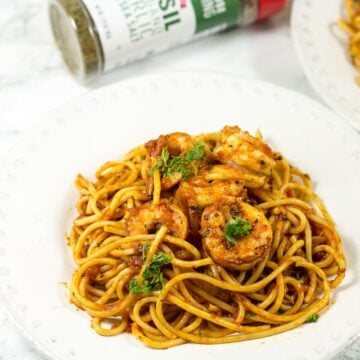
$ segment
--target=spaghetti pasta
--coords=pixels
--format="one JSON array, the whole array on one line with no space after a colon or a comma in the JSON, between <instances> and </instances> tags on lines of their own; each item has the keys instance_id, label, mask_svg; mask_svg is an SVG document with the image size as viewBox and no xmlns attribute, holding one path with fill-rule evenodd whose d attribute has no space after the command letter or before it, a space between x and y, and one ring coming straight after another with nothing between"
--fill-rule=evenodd
<instances>
[{"instance_id":1,"label":"spaghetti pasta","mask_svg":"<svg viewBox=\"0 0 360 360\"><path fill-rule=\"evenodd\" d=\"M351 60L356 69L360 71L360 2L357 0L344 0L345 4L346 15L346 19L342 19L338 20L338 24L349 36L348 52ZM356 79L357 84L360 86L360 75Z\"/></svg>"},{"instance_id":2,"label":"spaghetti pasta","mask_svg":"<svg viewBox=\"0 0 360 360\"><path fill-rule=\"evenodd\" d=\"M175 133L160 137L130 151L123 160L105 163L96 173L96 180L92 182L79 175L75 183L81 195L76 207L79 215L75 220L68 239L77 267L73 275L70 292L71 302L91 316L93 329L102 336L113 336L129 331L150 347L163 349L189 342L203 344L219 344L253 339L277 334L294 328L308 321L313 321L330 303L331 290L340 284L345 275L346 264L341 241L333 222L324 205L312 189L310 176L289 164L284 156L272 150L262 139L260 133L255 137L237 127L226 126L220 132L192 137L183 133Z\"/></svg>"}]
</instances>

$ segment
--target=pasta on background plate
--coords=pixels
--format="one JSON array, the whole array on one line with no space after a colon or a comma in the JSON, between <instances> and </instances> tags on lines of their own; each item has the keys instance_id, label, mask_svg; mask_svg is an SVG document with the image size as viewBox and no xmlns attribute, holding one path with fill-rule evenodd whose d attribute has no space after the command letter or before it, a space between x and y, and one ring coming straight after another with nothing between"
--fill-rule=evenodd
<instances>
[{"instance_id":1,"label":"pasta on background plate","mask_svg":"<svg viewBox=\"0 0 360 360\"><path fill-rule=\"evenodd\" d=\"M360 0L344 0L345 4L346 15L346 19L341 19L337 21L339 25L349 36L348 50L349 56L355 68L360 71ZM360 74L356 79L357 84L360 86Z\"/></svg>"}]
</instances>

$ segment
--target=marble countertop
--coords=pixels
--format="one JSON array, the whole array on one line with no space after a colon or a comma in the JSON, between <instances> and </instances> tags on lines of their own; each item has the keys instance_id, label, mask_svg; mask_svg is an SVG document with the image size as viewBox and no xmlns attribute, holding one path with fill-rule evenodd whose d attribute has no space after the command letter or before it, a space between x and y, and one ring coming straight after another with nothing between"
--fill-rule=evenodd
<instances>
[{"instance_id":1,"label":"marble countertop","mask_svg":"<svg viewBox=\"0 0 360 360\"><path fill-rule=\"evenodd\" d=\"M289 24L290 6L284 13L269 20L246 29L240 29L210 37L143 61L107 75L99 82L87 87L82 86L70 77L64 68L59 54L54 46L48 23L47 12L47 2L43 0L0 0L0 154L4 153L37 119L50 110L77 96L84 94L104 85L141 75L157 72L190 70L211 71L235 74L268 81L294 90L321 101L308 82L302 70L291 41ZM35 350L29 347L5 314L0 303L0 360L11 359L38 360L42 358ZM345 360L353 360L360 359L360 340L348 346L336 359Z\"/></svg>"}]
</instances>

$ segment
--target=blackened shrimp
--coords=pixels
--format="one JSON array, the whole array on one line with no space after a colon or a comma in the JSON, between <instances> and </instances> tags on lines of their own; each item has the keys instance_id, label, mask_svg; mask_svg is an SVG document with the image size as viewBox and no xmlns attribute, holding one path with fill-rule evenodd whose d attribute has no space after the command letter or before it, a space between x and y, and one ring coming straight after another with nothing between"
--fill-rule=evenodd
<instances>
[{"instance_id":1,"label":"blackened shrimp","mask_svg":"<svg viewBox=\"0 0 360 360\"><path fill-rule=\"evenodd\" d=\"M201 214L204 208L215 203L232 203L238 198L242 198L246 197L246 190L241 182L237 180L206 180L206 177L199 175L187 181L182 181L178 189L175 194L175 203L179 205L179 206L187 217L189 221L192 237L197 239L199 236L199 225Z\"/></svg>"},{"instance_id":2,"label":"blackened shrimp","mask_svg":"<svg viewBox=\"0 0 360 360\"><path fill-rule=\"evenodd\" d=\"M203 246L205 251L214 261L214 262L227 268L240 270L252 268L258 263L266 258L271 246L272 240L272 229L265 216L261 211L250 205L244 202L237 201L231 204L221 204L217 203L209 206L204 210L201 220L201 231ZM250 229L244 236L239 235L235 237L235 243L230 243L226 236L226 224L240 218L246 222Z\"/></svg>"},{"instance_id":3,"label":"blackened shrimp","mask_svg":"<svg viewBox=\"0 0 360 360\"><path fill-rule=\"evenodd\" d=\"M233 202L237 197L242 197L247 193L241 181L235 180L207 180L206 177L201 176L197 176L187 181L182 181L178 189L175 194L175 202L181 204L195 205L202 208L214 203L226 203Z\"/></svg>"},{"instance_id":4,"label":"blackened shrimp","mask_svg":"<svg viewBox=\"0 0 360 360\"><path fill-rule=\"evenodd\" d=\"M182 155L193 147L195 143L194 139L189 135L185 133L180 132L177 132L166 135L161 135L158 139L149 141L145 145L148 154L149 166L150 167L154 165L153 160L157 161L161 155L163 150L166 148L170 157ZM161 188L164 190L170 189L179 182L182 178L182 174L177 172L176 172L167 177L162 177L161 182Z\"/></svg>"},{"instance_id":5,"label":"blackened shrimp","mask_svg":"<svg viewBox=\"0 0 360 360\"><path fill-rule=\"evenodd\" d=\"M236 167L241 167L251 172L268 176L271 174L272 170L276 165L271 148L258 138L252 136L247 132L242 130L236 126L226 126L220 131L221 139L220 141L213 150L213 156L221 163Z\"/></svg>"},{"instance_id":6,"label":"blackened shrimp","mask_svg":"<svg viewBox=\"0 0 360 360\"><path fill-rule=\"evenodd\" d=\"M175 236L184 239L187 237L188 227L187 219L179 208L175 205L165 200L163 200L156 205L151 202L146 203L136 208L129 209L130 215L126 220L126 227L128 235L134 235L154 233L159 230L161 226L166 225L168 228L168 235Z\"/></svg>"},{"instance_id":7,"label":"blackened shrimp","mask_svg":"<svg viewBox=\"0 0 360 360\"><path fill-rule=\"evenodd\" d=\"M258 188L262 187L265 183L266 178L265 176L252 173L243 168L220 164L216 165L209 166L203 169L199 173L199 175L203 176L205 180L209 181L222 180L230 180L237 181L241 183L248 188Z\"/></svg>"}]
</instances>

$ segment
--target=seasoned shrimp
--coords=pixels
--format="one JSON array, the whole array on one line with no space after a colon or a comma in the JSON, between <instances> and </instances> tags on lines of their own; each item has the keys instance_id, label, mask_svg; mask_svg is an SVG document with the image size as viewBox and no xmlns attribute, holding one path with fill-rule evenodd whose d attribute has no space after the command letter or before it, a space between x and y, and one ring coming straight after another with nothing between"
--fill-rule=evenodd
<instances>
[{"instance_id":1,"label":"seasoned shrimp","mask_svg":"<svg viewBox=\"0 0 360 360\"><path fill-rule=\"evenodd\" d=\"M274 159L272 157L273 153L270 147L259 139L252 136L247 132L242 130L237 126L231 127L226 125L221 131L221 141L214 147L213 154L216 159L222 163L236 167L240 167L248 170L248 171L269 176L276 164Z\"/></svg>"},{"instance_id":2,"label":"seasoned shrimp","mask_svg":"<svg viewBox=\"0 0 360 360\"><path fill-rule=\"evenodd\" d=\"M194 141L192 137L188 134L180 132L177 132L166 135L160 135L158 139L147 142L145 146L150 156L155 157L159 157L164 147L167 147L169 152L170 156L177 156L182 154L188 150L194 145Z\"/></svg>"},{"instance_id":3,"label":"seasoned shrimp","mask_svg":"<svg viewBox=\"0 0 360 360\"><path fill-rule=\"evenodd\" d=\"M249 172L245 169L240 168L226 165L215 165L211 166L208 166L198 173L203 176L207 181L222 180L232 180L240 182L247 188L259 188L264 185L266 180L265 176L254 174Z\"/></svg>"},{"instance_id":4,"label":"seasoned shrimp","mask_svg":"<svg viewBox=\"0 0 360 360\"><path fill-rule=\"evenodd\" d=\"M246 197L246 190L241 182L237 180L207 180L206 177L199 175L187 181L182 181L178 189L175 194L175 201L186 215L189 221L192 234L194 238L198 237L200 217L203 209L208 206L215 203L232 203L238 198L242 198Z\"/></svg>"},{"instance_id":5,"label":"seasoned shrimp","mask_svg":"<svg viewBox=\"0 0 360 360\"><path fill-rule=\"evenodd\" d=\"M147 150L150 167L151 167L153 157L154 158L158 158L161 154L164 148L167 148L168 152L171 157L178 156L183 154L194 146L195 142L193 138L189 135L185 133L180 132L176 132L166 135L161 135L158 139L149 141L145 145L146 150ZM161 180L161 186L163 190L169 189L175 185L181 180L182 176L180 173L175 173L168 177L163 177Z\"/></svg>"},{"instance_id":6,"label":"seasoned shrimp","mask_svg":"<svg viewBox=\"0 0 360 360\"><path fill-rule=\"evenodd\" d=\"M272 241L272 229L265 216L261 211L244 202L238 201L231 204L218 204L211 205L204 210L201 220L201 232L204 250L214 261L214 262L227 268L240 270L252 268L266 257L270 249ZM241 236L237 236L235 244L232 244L226 239L224 231L225 225L231 220L240 217L248 222L251 227L249 235Z\"/></svg>"},{"instance_id":7,"label":"seasoned shrimp","mask_svg":"<svg viewBox=\"0 0 360 360\"><path fill-rule=\"evenodd\" d=\"M204 177L199 175L187 181L182 181L178 189L175 194L175 202L178 204L186 204L196 206L203 208L214 203L227 203L235 201L236 198L245 196L246 191L241 181L235 180L208 180Z\"/></svg>"},{"instance_id":8,"label":"seasoned shrimp","mask_svg":"<svg viewBox=\"0 0 360 360\"><path fill-rule=\"evenodd\" d=\"M187 219L176 205L172 204L166 200L162 200L156 205L151 202L145 203L136 208L129 209L130 215L126 220L126 227L128 235L137 235L142 234L155 233L162 225L166 225L168 228L168 234L174 236L184 239L187 235L188 227Z\"/></svg>"}]
</instances>

